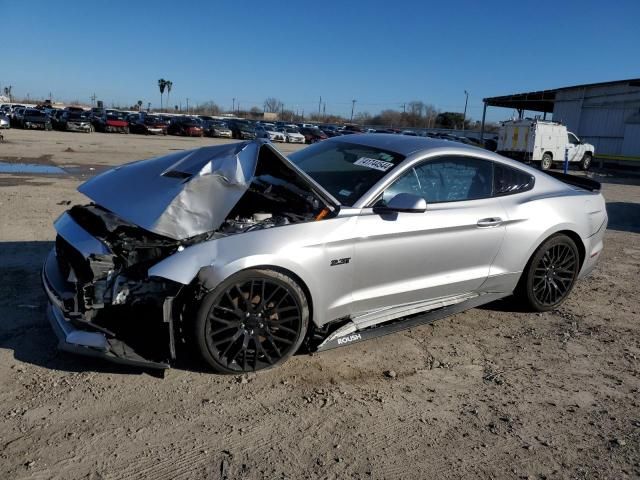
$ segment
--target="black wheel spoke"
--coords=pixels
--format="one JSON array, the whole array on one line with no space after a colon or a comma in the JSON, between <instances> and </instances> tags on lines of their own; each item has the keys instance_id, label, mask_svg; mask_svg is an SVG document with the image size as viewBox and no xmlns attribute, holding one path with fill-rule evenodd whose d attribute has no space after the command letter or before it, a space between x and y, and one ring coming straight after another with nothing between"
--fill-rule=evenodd
<instances>
[{"instance_id":1,"label":"black wheel spoke","mask_svg":"<svg viewBox=\"0 0 640 480\"><path fill-rule=\"evenodd\" d=\"M545 306L552 306L563 300L570 290L577 274L577 258L574 250L567 244L561 243L552 246L541 256L538 264L534 266L531 286L533 294L538 301Z\"/></svg>"},{"instance_id":2,"label":"black wheel spoke","mask_svg":"<svg viewBox=\"0 0 640 480\"><path fill-rule=\"evenodd\" d=\"M243 372L259 370L276 364L282 359L291 355L293 346L298 344L303 328L303 318L298 298L288 286L280 281L256 277L230 284L226 290L218 295L210 309L206 318L206 337L210 352L215 360L231 371Z\"/></svg>"},{"instance_id":3,"label":"black wheel spoke","mask_svg":"<svg viewBox=\"0 0 640 480\"><path fill-rule=\"evenodd\" d=\"M281 325L279 325L276 327L278 332L285 332L289 333L294 334L294 335L298 333L294 330L283 326Z\"/></svg>"}]
</instances>

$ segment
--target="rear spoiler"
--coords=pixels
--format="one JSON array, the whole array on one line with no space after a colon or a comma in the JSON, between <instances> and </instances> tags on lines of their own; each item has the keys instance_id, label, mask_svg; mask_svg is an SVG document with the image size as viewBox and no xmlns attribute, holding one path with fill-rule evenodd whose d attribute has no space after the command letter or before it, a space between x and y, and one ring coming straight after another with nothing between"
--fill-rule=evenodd
<instances>
[{"instance_id":1,"label":"rear spoiler","mask_svg":"<svg viewBox=\"0 0 640 480\"><path fill-rule=\"evenodd\" d=\"M547 171L546 173L551 176L561 181L570 185L576 186L590 191L601 191L601 183L591 179L579 176L561 173L559 172L551 172Z\"/></svg>"}]
</instances>

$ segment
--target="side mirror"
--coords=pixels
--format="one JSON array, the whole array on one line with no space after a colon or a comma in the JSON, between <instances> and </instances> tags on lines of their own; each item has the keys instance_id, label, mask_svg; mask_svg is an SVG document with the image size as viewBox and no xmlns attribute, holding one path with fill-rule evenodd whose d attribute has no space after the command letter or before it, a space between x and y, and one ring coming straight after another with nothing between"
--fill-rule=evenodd
<instances>
[{"instance_id":1,"label":"side mirror","mask_svg":"<svg viewBox=\"0 0 640 480\"><path fill-rule=\"evenodd\" d=\"M422 213L426 211L427 207L427 201L422 197L414 194L404 193L399 193L390 200L387 205L374 207L373 212L382 214L386 213Z\"/></svg>"}]
</instances>

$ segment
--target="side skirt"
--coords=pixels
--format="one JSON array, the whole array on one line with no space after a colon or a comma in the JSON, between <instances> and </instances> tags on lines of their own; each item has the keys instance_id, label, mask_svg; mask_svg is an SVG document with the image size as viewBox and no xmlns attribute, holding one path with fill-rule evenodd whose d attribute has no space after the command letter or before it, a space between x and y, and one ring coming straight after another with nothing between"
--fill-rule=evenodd
<instances>
[{"instance_id":1,"label":"side skirt","mask_svg":"<svg viewBox=\"0 0 640 480\"><path fill-rule=\"evenodd\" d=\"M421 325L430 324L438 320L505 297L510 295L510 293L487 293L470 299L463 302L422 313L390 321L371 327L360 330L352 323L349 323L325 339L314 351L320 352L343 346L394 333Z\"/></svg>"}]
</instances>

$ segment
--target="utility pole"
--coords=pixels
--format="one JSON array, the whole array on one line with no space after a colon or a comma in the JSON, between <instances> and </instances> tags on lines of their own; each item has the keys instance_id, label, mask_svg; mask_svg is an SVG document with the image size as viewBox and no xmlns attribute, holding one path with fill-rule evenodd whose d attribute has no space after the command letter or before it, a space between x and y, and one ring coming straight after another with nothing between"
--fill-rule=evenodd
<instances>
[{"instance_id":1,"label":"utility pole","mask_svg":"<svg viewBox=\"0 0 640 480\"><path fill-rule=\"evenodd\" d=\"M320 115L321 111L322 98L320 95L319 99L318 110L318 115Z\"/></svg>"},{"instance_id":2,"label":"utility pole","mask_svg":"<svg viewBox=\"0 0 640 480\"><path fill-rule=\"evenodd\" d=\"M402 106L403 110L403 114L406 114L406 103L403 103Z\"/></svg>"},{"instance_id":3,"label":"utility pole","mask_svg":"<svg viewBox=\"0 0 640 480\"><path fill-rule=\"evenodd\" d=\"M356 101L354 98L352 101L351 118L351 122L353 121L354 111Z\"/></svg>"},{"instance_id":4,"label":"utility pole","mask_svg":"<svg viewBox=\"0 0 640 480\"><path fill-rule=\"evenodd\" d=\"M323 119L326 118L326 103L327 102L323 103Z\"/></svg>"},{"instance_id":5,"label":"utility pole","mask_svg":"<svg viewBox=\"0 0 640 480\"><path fill-rule=\"evenodd\" d=\"M235 99L236 101L235 96L232 100L232 113L235 112Z\"/></svg>"},{"instance_id":6,"label":"utility pole","mask_svg":"<svg viewBox=\"0 0 640 480\"><path fill-rule=\"evenodd\" d=\"M464 90L465 96L465 103L463 116L462 129L464 132L465 128L466 116L467 106L469 94L466 90Z\"/></svg>"},{"instance_id":7,"label":"utility pole","mask_svg":"<svg viewBox=\"0 0 640 480\"><path fill-rule=\"evenodd\" d=\"M281 116L280 114L281 120L284 120L284 104L281 104Z\"/></svg>"},{"instance_id":8,"label":"utility pole","mask_svg":"<svg viewBox=\"0 0 640 480\"><path fill-rule=\"evenodd\" d=\"M186 100L186 104L187 116L189 113L189 99L187 96Z\"/></svg>"},{"instance_id":9,"label":"utility pole","mask_svg":"<svg viewBox=\"0 0 640 480\"><path fill-rule=\"evenodd\" d=\"M92 106L95 106L96 96L96 95L94 92L93 94L90 98L92 102Z\"/></svg>"}]
</instances>

